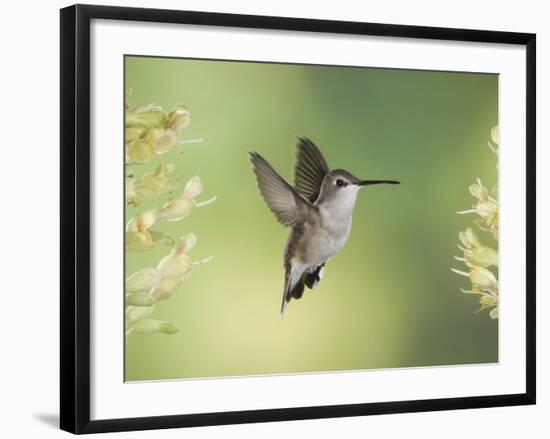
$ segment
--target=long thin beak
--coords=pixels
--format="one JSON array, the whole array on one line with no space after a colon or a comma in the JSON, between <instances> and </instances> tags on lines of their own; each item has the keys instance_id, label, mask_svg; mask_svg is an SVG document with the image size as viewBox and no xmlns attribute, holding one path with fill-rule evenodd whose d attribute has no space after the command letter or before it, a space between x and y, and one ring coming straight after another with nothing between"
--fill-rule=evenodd
<instances>
[{"instance_id":1,"label":"long thin beak","mask_svg":"<svg viewBox=\"0 0 550 439\"><path fill-rule=\"evenodd\" d=\"M363 186L379 184L400 184L400 182L399 181L391 180L363 180L358 183L359 186Z\"/></svg>"}]
</instances>

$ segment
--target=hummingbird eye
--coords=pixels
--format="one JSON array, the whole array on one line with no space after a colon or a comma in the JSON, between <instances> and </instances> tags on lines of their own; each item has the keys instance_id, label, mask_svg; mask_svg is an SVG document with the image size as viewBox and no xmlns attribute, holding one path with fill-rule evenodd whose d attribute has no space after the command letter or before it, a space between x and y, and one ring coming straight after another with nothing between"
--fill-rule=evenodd
<instances>
[{"instance_id":1,"label":"hummingbird eye","mask_svg":"<svg viewBox=\"0 0 550 439\"><path fill-rule=\"evenodd\" d=\"M343 187L347 186L347 184L344 180L340 179L337 179L336 181L336 185L339 187Z\"/></svg>"}]
</instances>

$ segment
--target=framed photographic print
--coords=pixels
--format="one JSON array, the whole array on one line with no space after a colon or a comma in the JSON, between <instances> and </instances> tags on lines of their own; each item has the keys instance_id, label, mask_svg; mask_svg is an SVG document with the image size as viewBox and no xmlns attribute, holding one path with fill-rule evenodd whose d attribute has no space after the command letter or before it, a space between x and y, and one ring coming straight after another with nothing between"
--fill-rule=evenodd
<instances>
[{"instance_id":1,"label":"framed photographic print","mask_svg":"<svg viewBox=\"0 0 550 439\"><path fill-rule=\"evenodd\" d=\"M61 11L61 428L74 433L86 433L515 405L535 404L535 38L534 34L195 12L76 5Z\"/></svg>"}]
</instances>

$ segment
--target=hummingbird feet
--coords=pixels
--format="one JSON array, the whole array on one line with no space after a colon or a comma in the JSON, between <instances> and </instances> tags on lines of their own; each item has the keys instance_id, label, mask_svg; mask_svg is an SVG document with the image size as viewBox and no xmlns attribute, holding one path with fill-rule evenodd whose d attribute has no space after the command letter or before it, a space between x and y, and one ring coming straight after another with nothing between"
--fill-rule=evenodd
<instances>
[{"instance_id":1,"label":"hummingbird feet","mask_svg":"<svg viewBox=\"0 0 550 439\"><path fill-rule=\"evenodd\" d=\"M306 286L310 289L312 289L316 288L320 280L323 278L324 274L324 264L325 266L324 262L323 264L316 267L312 272L304 274L304 282Z\"/></svg>"}]
</instances>

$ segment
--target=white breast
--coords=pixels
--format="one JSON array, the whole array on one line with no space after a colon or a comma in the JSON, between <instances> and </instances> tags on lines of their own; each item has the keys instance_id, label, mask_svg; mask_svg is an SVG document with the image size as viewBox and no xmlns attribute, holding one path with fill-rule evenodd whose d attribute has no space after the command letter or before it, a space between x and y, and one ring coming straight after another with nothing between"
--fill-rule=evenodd
<instances>
[{"instance_id":1,"label":"white breast","mask_svg":"<svg viewBox=\"0 0 550 439\"><path fill-rule=\"evenodd\" d=\"M322 226L317 229L310 242L308 250L308 262L312 265L319 265L326 261L338 253L346 243L350 233L351 227L351 215L345 217L330 215L324 209L320 209Z\"/></svg>"}]
</instances>

